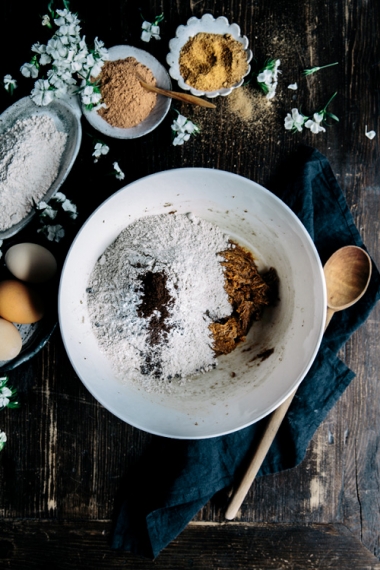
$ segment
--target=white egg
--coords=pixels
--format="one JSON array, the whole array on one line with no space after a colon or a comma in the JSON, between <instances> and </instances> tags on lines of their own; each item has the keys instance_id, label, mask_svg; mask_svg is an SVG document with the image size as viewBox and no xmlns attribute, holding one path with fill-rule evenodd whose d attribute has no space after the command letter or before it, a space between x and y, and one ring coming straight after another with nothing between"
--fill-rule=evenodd
<instances>
[{"instance_id":1,"label":"white egg","mask_svg":"<svg viewBox=\"0 0 380 570\"><path fill-rule=\"evenodd\" d=\"M41 283L47 281L53 277L57 270L57 263L55 258L52 253L43 246L33 243L20 243L9 248L5 255L5 262L10 272L17 278L23 281L34 283Z\"/></svg>"},{"instance_id":2,"label":"white egg","mask_svg":"<svg viewBox=\"0 0 380 570\"><path fill-rule=\"evenodd\" d=\"M14 325L14 324L4 319L0 318L0 361L10 360L17 356L20 352L22 347L22 341L21 336L18 330Z\"/></svg>"}]
</instances>

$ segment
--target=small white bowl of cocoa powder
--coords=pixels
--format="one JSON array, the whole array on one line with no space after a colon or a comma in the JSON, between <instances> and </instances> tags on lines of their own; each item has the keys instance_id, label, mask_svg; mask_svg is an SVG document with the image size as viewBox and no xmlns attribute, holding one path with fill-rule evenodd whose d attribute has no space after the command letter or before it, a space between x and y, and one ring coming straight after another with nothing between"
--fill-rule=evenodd
<instances>
[{"instance_id":1,"label":"small white bowl of cocoa powder","mask_svg":"<svg viewBox=\"0 0 380 570\"><path fill-rule=\"evenodd\" d=\"M176 37L169 41L170 50L166 59L169 66L169 75L177 81L180 88L189 91L196 96L205 96L209 98L229 95L233 90L243 84L244 79L250 72L250 62L253 56L252 52L248 47L249 40L246 36L241 35L240 27L236 23L230 24L226 17L215 18L210 14L205 14L199 19L195 17L190 18L185 26L179 26L176 31Z\"/></svg>"},{"instance_id":2,"label":"small white bowl of cocoa powder","mask_svg":"<svg viewBox=\"0 0 380 570\"><path fill-rule=\"evenodd\" d=\"M109 60L104 63L101 73L97 79L100 83L103 102L105 106L97 110L88 110L84 105L82 108L84 116L95 129L106 135L114 138L125 139L138 138L151 132L162 122L169 110L171 103L171 99L148 91L141 86L139 78L149 84L165 89L171 89L171 80L166 70L160 62L146 51L130 46L120 45L109 48Z\"/></svg>"}]
</instances>

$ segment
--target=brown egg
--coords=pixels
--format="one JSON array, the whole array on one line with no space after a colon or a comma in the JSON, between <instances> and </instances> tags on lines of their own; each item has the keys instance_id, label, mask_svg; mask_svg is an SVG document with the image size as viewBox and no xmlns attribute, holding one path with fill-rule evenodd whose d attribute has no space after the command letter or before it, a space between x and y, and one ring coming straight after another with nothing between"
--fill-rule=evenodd
<instances>
[{"instance_id":1,"label":"brown egg","mask_svg":"<svg viewBox=\"0 0 380 570\"><path fill-rule=\"evenodd\" d=\"M52 253L43 246L33 243L26 242L17 244L9 248L5 255L5 262L10 272L17 278L23 281L34 283L41 283L47 281L53 277L57 270L57 263Z\"/></svg>"},{"instance_id":2,"label":"brown egg","mask_svg":"<svg viewBox=\"0 0 380 570\"><path fill-rule=\"evenodd\" d=\"M9 321L20 324L30 324L38 321L43 317L44 313L43 303L39 294L29 286L16 280L5 280L0 283L0 316Z\"/></svg>"},{"instance_id":3,"label":"brown egg","mask_svg":"<svg viewBox=\"0 0 380 570\"><path fill-rule=\"evenodd\" d=\"M21 336L18 330L13 323L7 321L1 318L0 319L0 361L10 360L19 354L21 350L22 346L22 341Z\"/></svg>"}]
</instances>

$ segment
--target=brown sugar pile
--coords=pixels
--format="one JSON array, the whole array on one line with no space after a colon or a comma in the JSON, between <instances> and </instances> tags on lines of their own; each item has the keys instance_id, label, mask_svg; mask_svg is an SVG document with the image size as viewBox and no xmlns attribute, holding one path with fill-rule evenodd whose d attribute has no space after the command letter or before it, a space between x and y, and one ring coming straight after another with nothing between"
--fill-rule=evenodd
<instances>
[{"instance_id":1,"label":"brown sugar pile","mask_svg":"<svg viewBox=\"0 0 380 570\"><path fill-rule=\"evenodd\" d=\"M181 50L179 60L180 72L186 83L198 90L213 91L222 88L227 88L232 86L238 82L246 73L248 68L247 57L242 44L236 40L229 34L217 34L200 32L188 40Z\"/></svg>"},{"instance_id":2,"label":"brown sugar pile","mask_svg":"<svg viewBox=\"0 0 380 570\"><path fill-rule=\"evenodd\" d=\"M132 57L129 57L125 59L113 61L106 61L98 78L101 86L102 100L105 104L107 108L100 108L97 113L111 125L120 128L130 128L139 124L149 115L156 103L157 94L146 91L139 82L138 76L147 83L156 86L156 81L151 71L145 66Z\"/></svg>"},{"instance_id":3,"label":"brown sugar pile","mask_svg":"<svg viewBox=\"0 0 380 570\"><path fill-rule=\"evenodd\" d=\"M212 323L210 329L214 338L213 348L216 355L227 354L236 348L237 344L243 341L253 321L261 319L264 307L275 304L278 292L278 279L276 271L272 267L265 275L260 275L251 252L234 243L234 247L221 253L225 260L220 264L224 266L225 288L233 309L232 315L222 322Z\"/></svg>"}]
</instances>

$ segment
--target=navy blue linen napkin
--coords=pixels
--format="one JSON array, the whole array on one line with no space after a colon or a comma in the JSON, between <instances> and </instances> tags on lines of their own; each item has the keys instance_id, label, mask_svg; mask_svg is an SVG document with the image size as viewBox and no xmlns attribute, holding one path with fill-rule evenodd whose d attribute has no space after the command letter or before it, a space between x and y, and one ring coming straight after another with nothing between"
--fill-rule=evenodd
<instances>
[{"instance_id":1,"label":"navy blue linen napkin","mask_svg":"<svg viewBox=\"0 0 380 570\"><path fill-rule=\"evenodd\" d=\"M112 548L129 551L153 558L179 534L202 507L216 494L236 481L247 462L265 424L264 420L232 434L204 440L173 440L156 436L126 487L131 490L125 497L114 530ZM299 387L291 406L260 470L258 476L294 467L302 461L313 434L355 375L336 355L339 350L352 334L366 319L380 296L380 278L378 270L374 265L370 284L366 293L358 303L349 309L335 314L325 334L318 354L309 372ZM347 245L365 247L327 159L316 150L309 147L301 147L287 165L287 177L281 176L281 184L271 188L297 215L311 234L323 264L337 248Z\"/></svg>"}]
</instances>

